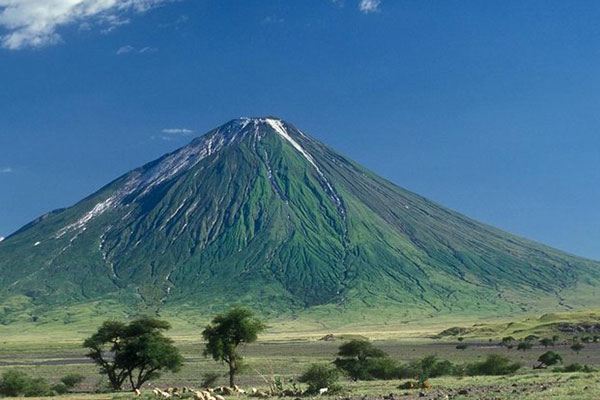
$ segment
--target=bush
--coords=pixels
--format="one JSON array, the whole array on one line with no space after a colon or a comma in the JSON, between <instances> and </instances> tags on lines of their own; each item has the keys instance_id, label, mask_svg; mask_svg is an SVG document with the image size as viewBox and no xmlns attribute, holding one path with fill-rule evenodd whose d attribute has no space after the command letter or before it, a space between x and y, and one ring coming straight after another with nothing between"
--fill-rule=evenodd
<instances>
[{"instance_id":1,"label":"bush","mask_svg":"<svg viewBox=\"0 0 600 400\"><path fill-rule=\"evenodd\" d=\"M521 343L520 341L517 347L517 350L524 350L522 351L530 350L533 346L531 342L529 341L522 341Z\"/></svg>"},{"instance_id":2,"label":"bush","mask_svg":"<svg viewBox=\"0 0 600 400\"><path fill-rule=\"evenodd\" d=\"M381 359L387 358L387 354L374 346L367 340L360 340L356 339L345 343L339 347L338 356L334 362L337 367L342 370L354 381L361 380L369 380L374 379L373 370L381 370L374 373L382 373L381 368L386 368L384 375L394 373L389 369L393 369L393 360L388 359L384 362L380 362Z\"/></svg>"},{"instance_id":3,"label":"bush","mask_svg":"<svg viewBox=\"0 0 600 400\"><path fill-rule=\"evenodd\" d=\"M518 363L512 363L506 356L491 354L484 361L467 364L465 371L467 375L475 376L478 375L507 375L515 372L522 366Z\"/></svg>"},{"instance_id":4,"label":"bush","mask_svg":"<svg viewBox=\"0 0 600 400\"><path fill-rule=\"evenodd\" d=\"M208 388L214 386L220 375L219 373L211 372L207 372L203 374L202 378L201 383L200 382L201 387Z\"/></svg>"},{"instance_id":5,"label":"bush","mask_svg":"<svg viewBox=\"0 0 600 400\"><path fill-rule=\"evenodd\" d=\"M440 360L436 355L431 355L420 360L414 361L408 366L412 374L411 377L419 379L422 382L430 378L434 378L442 376L455 375L457 374L457 367L449 361L445 360Z\"/></svg>"},{"instance_id":6,"label":"bush","mask_svg":"<svg viewBox=\"0 0 600 400\"><path fill-rule=\"evenodd\" d=\"M60 379L62 383L66 388L71 389L85 380L85 376L81 375L82 374L72 373L74 374L69 374Z\"/></svg>"},{"instance_id":7,"label":"bush","mask_svg":"<svg viewBox=\"0 0 600 400\"><path fill-rule=\"evenodd\" d=\"M334 393L340 390L341 388L337 383L339 378L339 374L337 369L328 365L322 364L311 364L305 372L299 377L298 381L308 385L307 393L312 394L318 393L321 388L328 388L328 393Z\"/></svg>"},{"instance_id":8,"label":"bush","mask_svg":"<svg viewBox=\"0 0 600 400\"><path fill-rule=\"evenodd\" d=\"M506 345L511 343L515 341L515 338L511 336L507 336L502 338L502 344Z\"/></svg>"},{"instance_id":9,"label":"bush","mask_svg":"<svg viewBox=\"0 0 600 400\"><path fill-rule=\"evenodd\" d=\"M458 345L457 344L456 349L463 350L467 349L469 345L462 343Z\"/></svg>"},{"instance_id":10,"label":"bush","mask_svg":"<svg viewBox=\"0 0 600 400\"><path fill-rule=\"evenodd\" d=\"M416 378L417 374L412 366L408 364L398 364L397 369L397 378L399 379Z\"/></svg>"},{"instance_id":11,"label":"bush","mask_svg":"<svg viewBox=\"0 0 600 400\"><path fill-rule=\"evenodd\" d=\"M582 344L578 342L575 342L570 348L578 354L580 354L578 353L586 347Z\"/></svg>"},{"instance_id":12,"label":"bush","mask_svg":"<svg viewBox=\"0 0 600 400\"><path fill-rule=\"evenodd\" d=\"M367 371L369 376L373 379L386 380L397 379L401 377L402 371L401 367L398 362L390 358L385 358L373 359L368 361L367 367Z\"/></svg>"},{"instance_id":13,"label":"bush","mask_svg":"<svg viewBox=\"0 0 600 400\"><path fill-rule=\"evenodd\" d=\"M51 388L52 391L59 395L66 394L69 390L69 388L63 383L60 383L53 385Z\"/></svg>"},{"instance_id":14,"label":"bush","mask_svg":"<svg viewBox=\"0 0 600 400\"><path fill-rule=\"evenodd\" d=\"M595 369L591 367L586 365L582 365L578 363L574 363L563 367L557 367L553 369L553 372L567 373L574 372L582 372L589 373L597 371Z\"/></svg>"},{"instance_id":15,"label":"bush","mask_svg":"<svg viewBox=\"0 0 600 400\"><path fill-rule=\"evenodd\" d=\"M23 396L27 397L40 396L47 396L52 395L51 387L42 379L30 377L29 375L22 371L10 369L3 372L1 381L0 382L0 395L12 397Z\"/></svg>"}]
</instances>

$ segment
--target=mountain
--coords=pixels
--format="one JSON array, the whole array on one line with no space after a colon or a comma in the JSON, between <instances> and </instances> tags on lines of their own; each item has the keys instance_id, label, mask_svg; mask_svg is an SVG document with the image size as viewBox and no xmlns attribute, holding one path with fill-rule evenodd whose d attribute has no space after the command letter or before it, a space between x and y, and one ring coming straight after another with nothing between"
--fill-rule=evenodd
<instances>
[{"instance_id":1,"label":"mountain","mask_svg":"<svg viewBox=\"0 0 600 400\"><path fill-rule=\"evenodd\" d=\"M323 145L289 123L275 118L240 118L193 140L190 144L126 174L71 207L47 213L0 242L0 323L69 323L116 315L157 314L201 321L211 313L233 303L248 304L270 318L298 318L323 322L385 323L439 315L497 315L599 306L600 263L586 260L504 232L471 219L399 187Z\"/></svg>"}]
</instances>

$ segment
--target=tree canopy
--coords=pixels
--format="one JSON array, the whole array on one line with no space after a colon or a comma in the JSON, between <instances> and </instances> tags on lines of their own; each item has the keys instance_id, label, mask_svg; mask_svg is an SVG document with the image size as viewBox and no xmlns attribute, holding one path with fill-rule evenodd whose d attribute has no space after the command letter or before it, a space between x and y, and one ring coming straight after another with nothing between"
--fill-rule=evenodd
<instances>
[{"instance_id":1,"label":"tree canopy","mask_svg":"<svg viewBox=\"0 0 600 400\"><path fill-rule=\"evenodd\" d=\"M552 351L547 351L538 358L538 361L540 364L539 368L546 368L546 367L554 365L558 363L562 363L562 356Z\"/></svg>"},{"instance_id":2,"label":"tree canopy","mask_svg":"<svg viewBox=\"0 0 600 400\"><path fill-rule=\"evenodd\" d=\"M255 317L252 311L248 309L239 307L234 307L226 313L215 316L211 323L202 332L203 338L207 341L204 356L212 356L215 361L221 361L226 363L229 367L230 386L233 387L235 383L235 375L239 370L243 359L237 350L238 346L243 343L251 343L257 340L258 334L266 329L266 325L261 321Z\"/></svg>"},{"instance_id":3,"label":"tree canopy","mask_svg":"<svg viewBox=\"0 0 600 400\"><path fill-rule=\"evenodd\" d=\"M162 371L178 372L183 363L183 358L171 340L163 335L163 332L171 328L168 322L150 318L144 318L132 321L128 324L118 321L105 321L97 332L83 342L83 346L89 349L87 356L100 366L100 372L107 375L113 390L121 390L125 381L129 379L132 389L139 389L146 381L159 377Z\"/></svg>"},{"instance_id":4,"label":"tree canopy","mask_svg":"<svg viewBox=\"0 0 600 400\"><path fill-rule=\"evenodd\" d=\"M366 380L373 379L373 369L381 364L374 361L388 356L386 353L380 349L376 348L369 340L354 339L341 345L338 350L338 358L333 362L337 367L345 371L352 380Z\"/></svg>"}]
</instances>

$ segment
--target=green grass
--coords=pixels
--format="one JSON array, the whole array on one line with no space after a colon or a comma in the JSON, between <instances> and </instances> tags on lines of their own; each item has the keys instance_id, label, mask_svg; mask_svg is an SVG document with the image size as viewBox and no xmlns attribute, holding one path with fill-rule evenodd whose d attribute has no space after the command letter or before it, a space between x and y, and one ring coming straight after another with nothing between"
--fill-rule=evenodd
<instances>
[{"instance_id":1,"label":"green grass","mask_svg":"<svg viewBox=\"0 0 600 400\"><path fill-rule=\"evenodd\" d=\"M433 387L427 394L454 393L463 388L469 388L469 395L455 398L460 399L491 398L514 399L596 399L600 396L600 374L558 374L548 371L532 370L538 356L546 350L539 345L526 352L507 349L481 337L468 337L462 342L469 345L465 350L456 349L457 338L431 339L432 328L417 334L410 327L404 330L376 331L362 331L360 335L368 338L392 357L403 362L409 362L433 354L459 364L481 360L489 354L502 354L525 366L516 375L508 377L444 377L431 380ZM305 336L271 328L258 342L242 348L248 368L238 377L241 387L266 387L262 376L280 375L285 380L299 376L308 365L315 362L331 362L344 338L356 337L359 333L331 332L340 339L332 341L319 340L327 331L313 331ZM6 368L19 368L54 383L67 374L76 372L87 376L82 388L86 392L64 397L88 399L131 398L129 394L92 394L100 379L95 365L78 363L85 360L85 350L80 347L81 340L75 337L50 339L35 335L0 341L0 372ZM199 387L203 372L218 372L222 374L219 385L227 385L225 366L202 356L203 344L200 340L200 334L188 332L184 334L175 331L173 337L187 361L179 374L166 374L149 385L158 387L184 386ZM419 397L419 391L398 390L396 386L405 381L376 381L355 383L344 380L343 385L348 396L379 395L395 393L397 397L408 391L406 399ZM600 344L589 344L579 355L570 350L568 344L562 344L551 348L563 356L565 364L578 363L600 367ZM571 316L570 321L579 321L587 315L580 314ZM536 320L556 320L546 315ZM549 386L548 390L538 393L542 386ZM555 316L562 321L568 316Z\"/></svg>"},{"instance_id":2,"label":"green grass","mask_svg":"<svg viewBox=\"0 0 600 400\"><path fill-rule=\"evenodd\" d=\"M482 338L490 338L499 339L503 337L512 336L517 339L520 339L530 335L536 335L542 337L550 337L557 335L563 338L571 338L575 336L598 335L600 332L592 333L585 331L586 327L596 325L600 326L600 310L589 310L565 313L553 313L545 314L539 317L531 317L516 321L509 320L491 323L478 323L470 325L457 326L454 328L459 328L465 332L457 335L442 334L441 331L439 337L443 337L460 336L473 339ZM579 329L581 332L573 332L567 328Z\"/></svg>"}]
</instances>

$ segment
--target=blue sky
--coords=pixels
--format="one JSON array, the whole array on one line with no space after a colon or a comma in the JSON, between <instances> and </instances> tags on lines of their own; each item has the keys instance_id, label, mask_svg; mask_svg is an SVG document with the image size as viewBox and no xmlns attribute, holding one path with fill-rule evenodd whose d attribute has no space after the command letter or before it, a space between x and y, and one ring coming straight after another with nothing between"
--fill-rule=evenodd
<instances>
[{"instance_id":1,"label":"blue sky","mask_svg":"<svg viewBox=\"0 0 600 400\"><path fill-rule=\"evenodd\" d=\"M125 172L187 143L191 138L235 117L273 115L289 120L322 141L396 183L481 221L585 257L600 259L600 112L600 4L595 1L565 1L287 0L234 1L228 0L0 0L0 236L6 235L45 212L72 204Z\"/></svg>"}]
</instances>

